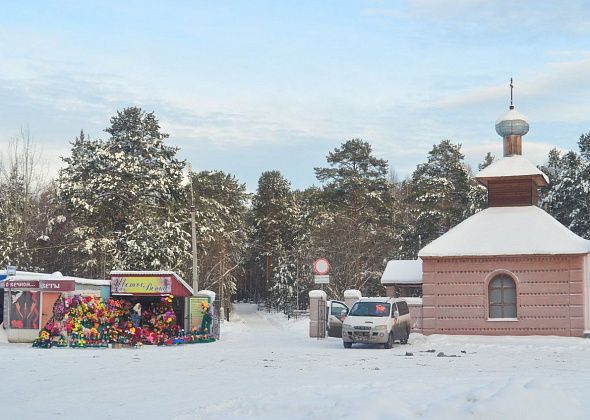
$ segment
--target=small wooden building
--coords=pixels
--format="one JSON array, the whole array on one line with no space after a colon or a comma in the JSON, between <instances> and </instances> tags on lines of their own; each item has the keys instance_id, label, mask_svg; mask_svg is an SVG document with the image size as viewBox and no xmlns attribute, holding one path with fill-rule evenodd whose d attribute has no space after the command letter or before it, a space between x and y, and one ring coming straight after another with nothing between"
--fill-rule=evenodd
<instances>
[{"instance_id":1,"label":"small wooden building","mask_svg":"<svg viewBox=\"0 0 590 420\"><path fill-rule=\"evenodd\" d=\"M387 296L392 297L422 297L422 260L419 258L415 260L389 260L381 278L381 282L386 289Z\"/></svg>"},{"instance_id":2,"label":"small wooden building","mask_svg":"<svg viewBox=\"0 0 590 420\"><path fill-rule=\"evenodd\" d=\"M59 272L51 274L17 271L14 276L6 277L5 281L0 281L0 290L3 294L4 306L3 325L6 330L7 337L10 342L31 342L37 338L40 330L52 316L54 303L61 295L68 296L78 295L85 296L92 295L106 297L110 296L110 280L89 279L74 277L65 277Z\"/></svg>"},{"instance_id":3,"label":"small wooden building","mask_svg":"<svg viewBox=\"0 0 590 420\"><path fill-rule=\"evenodd\" d=\"M488 190L488 208L475 214L420 250L419 256L423 261L423 333L428 334L544 335L583 336L590 330L588 296L590 242L576 235L543 210L537 207L538 189L548 184L547 176L522 156L522 136L528 132L528 121L511 106L510 110L497 121L496 130L504 139L504 157L481 171L475 178Z\"/></svg>"},{"instance_id":4,"label":"small wooden building","mask_svg":"<svg viewBox=\"0 0 590 420\"><path fill-rule=\"evenodd\" d=\"M191 286L175 272L171 271L111 271L111 293L114 298L128 300L135 304L139 303L139 310L145 310L149 305L160 301L162 297L173 296L172 307L177 318L178 325L188 331L191 326L191 313L196 315L203 300L208 300L207 295L200 298L192 298L195 294Z\"/></svg>"}]
</instances>

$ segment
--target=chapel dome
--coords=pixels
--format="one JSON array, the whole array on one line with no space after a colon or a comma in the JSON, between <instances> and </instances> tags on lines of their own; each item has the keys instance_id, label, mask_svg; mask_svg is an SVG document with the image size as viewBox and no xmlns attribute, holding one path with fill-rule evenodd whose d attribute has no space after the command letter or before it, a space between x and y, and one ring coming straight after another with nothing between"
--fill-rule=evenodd
<instances>
[{"instance_id":1,"label":"chapel dome","mask_svg":"<svg viewBox=\"0 0 590 420\"><path fill-rule=\"evenodd\" d=\"M515 135L522 136L528 133L529 127L528 119L511 106L509 110L497 119L495 127L496 131L502 137Z\"/></svg>"}]
</instances>

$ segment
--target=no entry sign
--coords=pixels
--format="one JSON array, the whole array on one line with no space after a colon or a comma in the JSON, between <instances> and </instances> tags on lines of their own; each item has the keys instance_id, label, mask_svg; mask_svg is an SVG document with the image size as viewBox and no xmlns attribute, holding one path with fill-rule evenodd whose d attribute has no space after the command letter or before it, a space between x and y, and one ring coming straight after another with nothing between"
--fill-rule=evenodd
<instances>
[{"instance_id":1,"label":"no entry sign","mask_svg":"<svg viewBox=\"0 0 590 420\"><path fill-rule=\"evenodd\" d=\"M318 275L327 275L330 269L330 265L328 261L324 258L319 258L314 261L313 268L314 273Z\"/></svg>"}]
</instances>

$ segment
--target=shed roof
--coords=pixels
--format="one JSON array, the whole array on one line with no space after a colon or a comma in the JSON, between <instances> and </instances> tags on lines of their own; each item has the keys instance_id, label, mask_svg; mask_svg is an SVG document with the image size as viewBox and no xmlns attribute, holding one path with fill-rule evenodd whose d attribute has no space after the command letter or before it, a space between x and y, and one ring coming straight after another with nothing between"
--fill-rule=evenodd
<instances>
[{"instance_id":1,"label":"shed roof","mask_svg":"<svg viewBox=\"0 0 590 420\"><path fill-rule=\"evenodd\" d=\"M110 280L100 279L91 279L68 276L64 276L61 272L48 273L32 272L17 270L15 276L10 279L17 280L56 280L73 281L78 284L101 286L110 286ZM0 270L0 280L7 280L8 278L6 270Z\"/></svg>"},{"instance_id":2,"label":"shed roof","mask_svg":"<svg viewBox=\"0 0 590 420\"><path fill-rule=\"evenodd\" d=\"M381 284L422 284L422 261L420 258L415 260L389 260L381 278Z\"/></svg>"},{"instance_id":3,"label":"shed roof","mask_svg":"<svg viewBox=\"0 0 590 420\"><path fill-rule=\"evenodd\" d=\"M520 207L491 207L477 213L456 226L440 237L421 249L419 253L419 257L472 256L529 255L553 255L584 254L590 252L590 242L576 235L543 210L535 206L522 206Z\"/></svg>"}]
</instances>

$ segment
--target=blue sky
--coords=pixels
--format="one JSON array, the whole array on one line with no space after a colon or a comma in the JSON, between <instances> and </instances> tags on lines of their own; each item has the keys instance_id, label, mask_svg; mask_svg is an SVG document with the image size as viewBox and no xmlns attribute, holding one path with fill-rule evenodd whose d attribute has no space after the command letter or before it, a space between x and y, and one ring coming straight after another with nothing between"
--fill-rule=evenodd
<instances>
[{"instance_id":1,"label":"blue sky","mask_svg":"<svg viewBox=\"0 0 590 420\"><path fill-rule=\"evenodd\" d=\"M171 141L196 170L220 169L232 173L254 190L261 171L279 169L298 189L316 183L312 167L324 165L327 153L347 139L359 137L372 143L376 155L389 161L392 168L403 178L425 159L432 145L445 137L462 144L468 163L475 167L487 151L500 155L502 141L494 132L495 119L508 108L508 78L515 77L515 104L531 121L531 130L524 140L524 155L540 164L552 146L573 150L581 133L590 131L590 9L588 1L422 0L398 1L239 1L198 2L98 1L13 2L0 0L0 147L27 126L42 152L51 176L55 174L74 137L83 129L93 137L106 137L102 131L118 108L135 105L156 113Z\"/></svg>"}]
</instances>

